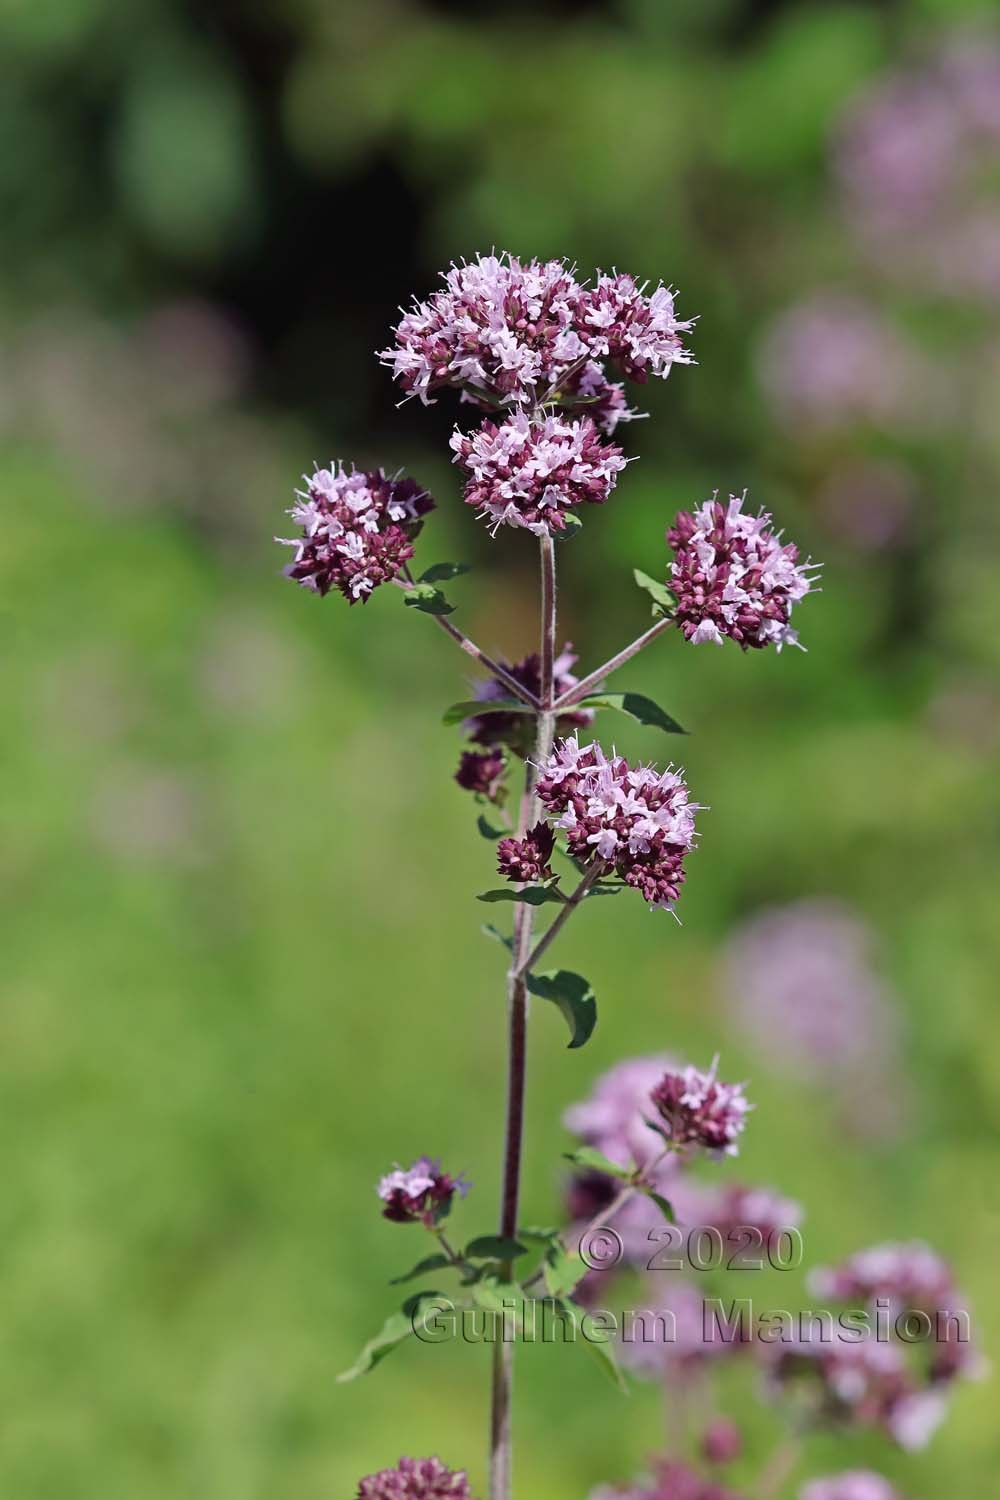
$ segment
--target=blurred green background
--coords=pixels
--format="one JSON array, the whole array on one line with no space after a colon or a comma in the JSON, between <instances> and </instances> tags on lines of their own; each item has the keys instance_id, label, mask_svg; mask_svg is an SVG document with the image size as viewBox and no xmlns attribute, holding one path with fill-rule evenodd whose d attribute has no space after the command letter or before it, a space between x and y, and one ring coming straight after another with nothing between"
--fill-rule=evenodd
<instances>
[{"instance_id":1,"label":"blurred green background","mask_svg":"<svg viewBox=\"0 0 1000 1500\"><path fill-rule=\"evenodd\" d=\"M696 0L486 5L426 0L0 1L0 480L3 490L3 825L0 1493L12 1500L349 1500L359 1476L411 1452L439 1451L483 1488L487 1353L477 1348L406 1349L364 1382L333 1383L391 1304L385 1281L421 1253L416 1234L380 1220L372 1182L394 1160L434 1151L477 1184L460 1214L469 1233L493 1227L502 1107L502 954L479 933L493 859L452 776L459 745L439 711L467 693L465 660L390 589L359 610L291 588L272 540L301 470L333 456L408 468L439 497L417 556L466 558L477 571L450 586L462 625L489 650L518 655L534 644L534 554L523 533L490 538L460 502L446 447L455 407L405 405L372 356L407 299L453 259L491 248L623 268L679 286L699 365L636 394L650 421L621 430L633 464L612 500L563 551L562 630L592 666L644 626L630 569L663 570L663 529L678 507L744 485L825 565L824 592L800 610L808 656L684 649L669 637L623 676L690 726L682 756L706 815L678 926L631 899L592 904L559 951L595 983L602 1021L586 1051L569 1053L556 1015L534 1015L524 1216L545 1223L560 1212L561 1111L621 1056L667 1048L751 1079L755 1111L738 1171L804 1202L807 1267L879 1240L924 1237L953 1260L987 1354L995 1336L1000 1108L996 756L1000 743L996 506L1000 301L891 266L862 243L837 182L837 135L859 92L922 61L995 7L931 0L879 5ZM806 896L836 896L871 922L900 1015L896 1073L907 1107L876 1141L846 1130L832 1091L773 1067L727 1020L718 956L734 926L756 910ZM575 1350L527 1349L518 1368L517 1464L522 1500L581 1500L595 1483L626 1479L660 1443L660 1397L648 1386L621 1401ZM822 349L781 389L776 321L815 296L849 296L905 345L918 395L902 413L877 367L861 409L817 420L795 405ZM908 1459L873 1437L815 1444L798 1475L871 1461L914 1496L985 1493L1000 1461L993 1384L967 1384L927 1453ZM779 1430L742 1370L726 1385L726 1408L748 1425L752 1475ZM620 748L645 757L677 753L652 731L613 726ZM988 156L969 192L994 205L1000 174ZM800 1272L759 1296L804 1298Z\"/></svg>"}]
</instances>

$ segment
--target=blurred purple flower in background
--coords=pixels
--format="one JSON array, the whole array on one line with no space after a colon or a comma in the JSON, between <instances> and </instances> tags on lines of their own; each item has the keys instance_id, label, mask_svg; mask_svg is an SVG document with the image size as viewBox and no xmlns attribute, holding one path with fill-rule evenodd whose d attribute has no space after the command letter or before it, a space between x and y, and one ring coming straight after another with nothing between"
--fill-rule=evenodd
<instances>
[{"instance_id":1,"label":"blurred purple flower in background","mask_svg":"<svg viewBox=\"0 0 1000 1500\"><path fill-rule=\"evenodd\" d=\"M878 310L860 298L834 290L813 292L781 313L766 332L758 353L758 372L761 385L783 424L793 429L802 425L820 431L859 426L890 428L910 425L927 410L929 393L928 372L919 354Z\"/></svg>"},{"instance_id":2,"label":"blurred purple flower in background","mask_svg":"<svg viewBox=\"0 0 1000 1500\"><path fill-rule=\"evenodd\" d=\"M874 936L859 916L834 900L810 899L762 912L750 918L729 940L723 967L723 987L728 1011L753 1048L772 1066L828 1085L842 1099L851 1126L863 1133L880 1134L898 1124L901 1085L893 1063L899 1038L895 999L876 969Z\"/></svg>"},{"instance_id":3,"label":"blurred purple flower in background","mask_svg":"<svg viewBox=\"0 0 1000 1500\"><path fill-rule=\"evenodd\" d=\"M881 1475L869 1470L852 1470L836 1475L818 1478L804 1485L800 1491L800 1500L898 1500L898 1492L890 1482Z\"/></svg>"}]
</instances>

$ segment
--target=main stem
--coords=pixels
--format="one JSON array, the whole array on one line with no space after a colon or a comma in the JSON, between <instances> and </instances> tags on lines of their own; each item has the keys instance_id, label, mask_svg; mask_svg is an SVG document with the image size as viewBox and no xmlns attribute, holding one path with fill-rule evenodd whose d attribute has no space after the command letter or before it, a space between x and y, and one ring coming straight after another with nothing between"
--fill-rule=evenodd
<instances>
[{"instance_id":1,"label":"main stem","mask_svg":"<svg viewBox=\"0 0 1000 1500\"><path fill-rule=\"evenodd\" d=\"M507 1102L499 1233L505 1237L515 1237L518 1221L526 1072L528 999L525 970L531 950L533 907L519 902L515 910L511 965L508 974L508 1057ZM511 1402L513 1370L513 1345L500 1337L493 1343L489 1500L511 1500ZM553 681L556 626L556 582L554 548L551 537L544 533L540 540L541 582L541 687L534 757L536 765L546 760L551 747L555 723ZM530 761L527 766L517 835L522 838L537 819L538 804L534 792L536 770ZM508 1263L504 1273L509 1278L513 1270Z\"/></svg>"}]
</instances>

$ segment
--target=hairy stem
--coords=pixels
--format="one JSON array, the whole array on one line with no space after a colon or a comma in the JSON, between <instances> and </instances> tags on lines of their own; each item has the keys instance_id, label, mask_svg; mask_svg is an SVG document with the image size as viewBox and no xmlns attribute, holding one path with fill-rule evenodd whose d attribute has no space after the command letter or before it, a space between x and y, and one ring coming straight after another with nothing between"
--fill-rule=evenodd
<instances>
[{"instance_id":1,"label":"hairy stem","mask_svg":"<svg viewBox=\"0 0 1000 1500\"><path fill-rule=\"evenodd\" d=\"M569 689L556 701L555 707L560 711L576 703L594 689L599 686L617 669L635 656L673 624L672 618L661 618L639 637L594 671L590 673Z\"/></svg>"},{"instance_id":2,"label":"hairy stem","mask_svg":"<svg viewBox=\"0 0 1000 1500\"><path fill-rule=\"evenodd\" d=\"M506 1238L517 1233L526 1077L528 999L525 976L531 946L533 909L524 902L515 910L512 960L508 975L508 1055L507 1104L499 1233ZM513 1370L513 1345L500 1338L493 1344L493 1359L490 1434L490 1500L511 1500L511 1401ZM556 628L556 575L554 549L551 537L544 533L540 540L541 580L541 701L538 707L534 761L539 764L550 754L553 732L553 669ZM534 793L535 769L529 761L526 770L518 833L521 838L537 818L537 802ZM504 1266L505 1277L511 1277L512 1265Z\"/></svg>"}]
</instances>

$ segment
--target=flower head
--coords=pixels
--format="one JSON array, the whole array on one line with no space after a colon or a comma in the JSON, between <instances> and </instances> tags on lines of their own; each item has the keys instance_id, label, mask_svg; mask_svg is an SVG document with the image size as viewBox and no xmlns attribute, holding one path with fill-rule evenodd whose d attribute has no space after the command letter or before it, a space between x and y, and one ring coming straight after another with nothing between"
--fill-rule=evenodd
<instances>
[{"instance_id":1,"label":"flower head","mask_svg":"<svg viewBox=\"0 0 1000 1500\"><path fill-rule=\"evenodd\" d=\"M803 1486L800 1491L800 1500L898 1500L898 1492L884 1476L870 1470L851 1470L835 1475L814 1479Z\"/></svg>"},{"instance_id":2,"label":"flower head","mask_svg":"<svg viewBox=\"0 0 1000 1500\"><path fill-rule=\"evenodd\" d=\"M455 1195L466 1196L470 1185L461 1175L453 1177L441 1170L440 1162L428 1157L420 1157L406 1170L397 1165L391 1172L382 1177L377 1185L377 1193L384 1203L383 1217L398 1223L422 1222L429 1226L447 1215Z\"/></svg>"},{"instance_id":3,"label":"flower head","mask_svg":"<svg viewBox=\"0 0 1000 1500\"><path fill-rule=\"evenodd\" d=\"M676 619L686 638L695 643L708 641L721 645L727 635L745 648L798 644L797 633L788 625L792 607L810 591L815 581L809 574L812 563L799 564L797 547L780 542L780 534L770 529L771 516L761 510L756 517L742 512L744 497L731 496L726 507L715 496L692 513L680 512L666 537L674 553L670 581L678 599Z\"/></svg>"},{"instance_id":4,"label":"flower head","mask_svg":"<svg viewBox=\"0 0 1000 1500\"><path fill-rule=\"evenodd\" d=\"M549 862L554 848L555 836L548 824L540 822L529 830L523 839L511 838L501 839L497 847L499 873L511 882L530 883L545 881L553 877Z\"/></svg>"},{"instance_id":5,"label":"flower head","mask_svg":"<svg viewBox=\"0 0 1000 1500\"><path fill-rule=\"evenodd\" d=\"M486 518L493 533L503 524L526 529L538 534L564 532L567 514L582 504L602 504L607 500L627 462L618 447L602 440L590 416L569 419L551 412L535 420L519 410L499 425L489 420L471 435L455 431L451 440L455 460L467 475L464 500Z\"/></svg>"},{"instance_id":6,"label":"flower head","mask_svg":"<svg viewBox=\"0 0 1000 1500\"><path fill-rule=\"evenodd\" d=\"M684 1463L672 1459L655 1463L655 1475L624 1487L603 1487L591 1492L590 1500L742 1500L739 1495Z\"/></svg>"},{"instance_id":7,"label":"flower head","mask_svg":"<svg viewBox=\"0 0 1000 1500\"><path fill-rule=\"evenodd\" d=\"M630 378L642 382L651 374L665 377L674 363L693 362L680 337L694 325L676 318L673 292L660 283L650 296L630 275L600 275L589 289L563 260L523 262L506 253L486 256L450 268L443 276L444 287L403 314L392 345L378 354L406 392L428 403L438 388L453 387L474 404L534 405L549 397L570 406L585 400L602 409L597 423L607 432L630 414L620 387L608 382L600 362L609 358Z\"/></svg>"},{"instance_id":8,"label":"flower head","mask_svg":"<svg viewBox=\"0 0 1000 1500\"><path fill-rule=\"evenodd\" d=\"M751 1107L743 1091L744 1085L721 1083L717 1077L718 1057L705 1073L690 1065L679 1072L666 1072L651 1093L651 1101L663 1125L665 1134L674 1149L701 1148L717 1154L738 1155L737 1141L745 1126L745 1117Z\"/></svg>"},{"instance_id":9,"label":"flower head","mask_svg":"<svg viewBox=\"0 0 1000 1500\"><path fill-rule=\"evenodd\" d=\"M684 879L683 861L695 840L694 815L698 805L690 802L683 775L669 767L661 773L649 767L633 767L621 756L607 757L596 742L581 748L575 735L560 742L539 769L537 794L549 820L565 834L570 857L590 863L596 858L615 872L625 883L639 890L650 905L672 911Z\"/></svg>"},{"instance_id":10,"label":"flower head","mask_svg":"<svg viewBox=\"0 0 1000 1500\"><path fill-rule=\"evenodd\" d=\"M473 1500L466 1471L450 1471L438 1458L414 1459L402 1457L395 1468L382 1470L361 1480L357 1500Z\"/></svg>"},{"instance_id":11,"label":"flower head","mask_svg":"<svg viewBox=\"0 0 1000 1500\"><path fill-rule=\"evenodd\" d=\"M712 1420L702 1434L701 1443L701 1453L707 1461L714 1464L728 1464L740 1457L743 1450L743 1441L740 1429L734 1421L720 1417Z\"/></svg>"},{"instance_id":12,"label":"flower head","mask_svg":"<svg viewBox=\"0 0 1000 1500\"><path fill-rule=\"evenodd\" d=\"M577 317L579 326L593 356L607 358L619 366L627 378L644 383L651 374L665 379L674 363L693 364L693 356L684 348L681 336L694 326L694 320L683 321L676 318L673 291L660 283L650 296L630 275L601 273L594 287L582 292Z\"/></svg>"},{"instance_id":13,"label":"flower head","mask_svg":"<svg viewBox=\"0 0 1000 1500\"><path fill-rule=\"evenodd\" d=\"M413 540L422 525L422 518L435 503L412 479L386 476L381 470L361 472L335 464L304 477L306 488L288 513L304 530L301 539L277 539L296 550L293 562L284 570L287 576L323 596L336 587L350 603L366 602L376 587L395 578L413 553Z\"/></svg>"}]
</instances>

